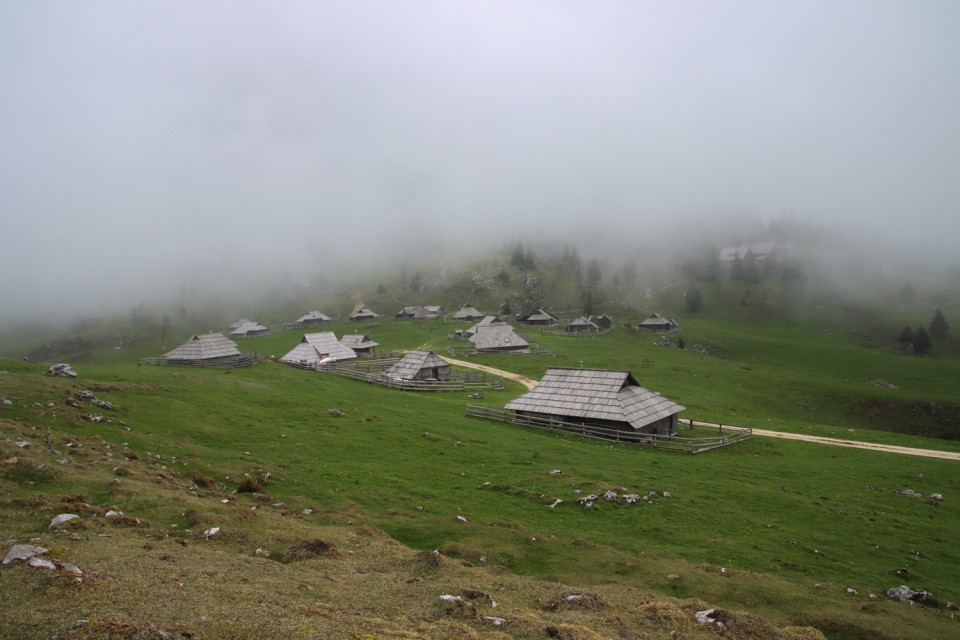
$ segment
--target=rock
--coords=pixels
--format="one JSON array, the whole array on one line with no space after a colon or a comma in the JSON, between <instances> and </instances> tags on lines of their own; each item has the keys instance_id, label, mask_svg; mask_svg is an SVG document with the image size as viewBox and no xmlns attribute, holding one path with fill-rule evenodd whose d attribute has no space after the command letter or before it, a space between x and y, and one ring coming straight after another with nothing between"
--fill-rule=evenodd
<instances>
[{"instance_id":1,"label":"rock","mask_svg":"<svg viewBox=\"0 0 960 640\"><path fill-rule=\"evenodd\" d=\"M937 502L944 500L942 494L938 493L935 493L930 495L930 499Z\"/></svg>"},{"instance_id":2,"label":"rock","mask_svg":"<svg viewBox=\"0 0 960 640\"><path fill-rule=\"evenodd\" d=\"M15 445L20 448L27 448L31 446L31 444L29 441L18 439L19 440L15 441Z\"/></svg>"},{"instance_id":3,"label":"rock","mask_svg":"<svg viewBox=\"0 0 960 640\"><path fill-rule=\"evenodd\" d=\"M722 631L726 630L726 626L721 619L723 613L715 609L707 609L709 610L700 611L695 613L695 617L698 623L702 625L709 624L715 624Z\"/></svg>"},{"instance_id":4,"label":"rock","mask_svg":"<svg viewBox=\"0 0 960 640\"><path fill-rule=\"evenodd\" d=\"M923 498L922 494L916 492L910 489L906 489L898 491L894 489L893 493L900 495L903 495L908 497Z\"/></svg>"},{"instance_id":5,"label":"rock","mask_svg":"<svg viewBox=\"0 0 960 640\"><path fill-rule=\"evenodd\" d=\"M76 377L77 373L72 368L69 364L63 363L59 363L53 365L48 368L47 374L50 375L65 377Z\"/></svg>"},{"instance_id":6,"label":"rock","mask_svg":"<svg viewBox=\"0 0 960 640\"><path fill-rule=\"evenodd\" d=\"M563 503L563 500L558 498L551 504L548 507L552 509Z\"/></svg>"},{"instance_id":7,"label":"rock","mask_svg":"<svg viewBox=\"0 0 960 640\"><path fill-rule=\"evenodd\" d=\"M622 497L627 504L636 504L641 502L641 497L637 494L626 494Z\"/></svg>"},{"instance_id":8,"label":"rock","mask_svg":"<svg viewBox=\"0 0 960 640\"><path fill-rule=\"evenodd\" d=\"M203 533L204 538L208 540L217 535L221 531L220 527L213 527L205 530Z\"/></svg>"},{"instance_id":9,"label":"rock","mask_svg":"<svg viewBox=\"0 0 960 640\"><path fill-rule=\"evenodd\" d=\"M303 515L310 515L314 513L314 510L310 508L304 508L302 512Z\"/></svg>"},{"instance_id":10,"label":"rock","mask_svg":"<svg viewBox=\"0 0 960 640\"><path fill-rule=\"evenodd\" d=\"M448 594L444 594L438 598L443 602L452 603L456 603L463 602L463 598L460 596Z\"/></svg>"},{"instance_id":11,"label":"rock","mask_svg":"<svg viewBox=\"0 0 960 640\"><path fill-rule=\"evenodd\" d=\"M469 522L467 518L463 516L459 515L455 518L460 522L467 523Z\"/></svg>"},{"instance_id":12,"label":"rock","mask_svg":"<svg viewBox=\"0 0 960 640\"><path fill-rule=\"evenodd\" d=\"M47 528L53 528L60 525L70 521L71 520L78 519L80 515L72 514L68 514L60 514L53 518Z\"/></svg>"},{"instance_id":13,"label":"rock","mask_svg":"<svg viewBox=\"0 0 960 640\"><path fill-rule=\"evenodd\" d=\"M507 621L503 618L492 616L482 616L481 619L486 622L488 622L498 627L503 625Z\"/></svg>"},{"instance_id":14,"label":"rock","mask_svg":"<svg viewBox=\"0 0 960 640\"><path fill-rule=\"evenodd\" d=\"M925 590L913 590L906 585L901 586L889 589L887 592L888 597L896 600L903 601L923 602L933 598L931 593Z\"/></svg>"},{"instance_id":15,"label":"rock","mask_svg":"<svg viewBox=\"0 0 960 640\"><path fill-rule=\"evenodd\" d=\"M28 559L29 566L36 568L56 569L56 565L52 562L35 556Z\"/></svg>"},{"instance_id":16,"label":"rock","mask_svg":"<svg viewBox=\"0 0 960 640\"><path fill-rule=\"evenodd\" d=\"M54 564L76 580L78 582L82 582L83 576L82 570L76 566L72 564L64 562L57 560L59 561L54 561Z\"/></svg>"},{"instance_id":17,"label":"rock","mask_svg":"<svg viewBox=\"0 0 960 640\"><path fill-rule=\"evenodd\" d=\"M604 494L604 499L609 502L614 502L618 500L619 494L615 491L611 490L607 490Z\"/></svg>"},{"instance_id":18,"label":"rock","mask_svg":"<svg viewBox=\"0 0 960 640\"><path fill-rule=\"evenodd\" d=\"M124 514L120 511L111 509L105 515L106 518L113 518L118 517L123 515Z\"/></svg>"},{"instance_id":19,"label":"rock","mask_svg":"<svg viewBox=\"0 0 960 640\"><path fill-rule=\"evenodd\" d=\"M563 475L563 471L559 469L555 469L550 471L550 475L557 476Z\"/></svg>"},{"instance_id":20,"label":"rock","mask_svg":"<svg viewBox=\"0 0 960 640\"><path fill-rule=\"evenodd\" d=\"M22 545L14 545L7 553L1 564L6 565L16 560L27 560L33 557L47 552L47 548L26 544Z\"/></svg>"}]
</instances>

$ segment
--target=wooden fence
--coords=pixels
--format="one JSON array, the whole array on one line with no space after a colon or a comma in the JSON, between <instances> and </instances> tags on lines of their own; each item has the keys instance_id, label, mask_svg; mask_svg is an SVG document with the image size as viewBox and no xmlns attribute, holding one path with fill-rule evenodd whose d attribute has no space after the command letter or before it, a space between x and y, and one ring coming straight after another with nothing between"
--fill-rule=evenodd
<instances>
[{"instance_id":1,"label":"wooden fence","mask_svg":"<svg viewBox=\"0 0 960 640\"><path fill-rule=\"evenodd\" d=\"M477 372L458 372L448 380L403 380L387 376L385 370L399 359L379 359L374 362L335 363L318 367L318 371L329 373L391 388L411 391L434 392L480 391L487 390L502 390L504 387L502 378Z\"/></svg>"},{"instance_id":2,"label":"wooden fence","mask_svg":"<svg viewBox=\"0 0 960 640\"><path fill-rule=\"evenodd\" d=\"M188 366L206 368L240 368L249 366L262 360L261 354L255 352L245 352L230 361L212 362L205 360L177 360L169 361L162 357L144 358L137 361L137 366Z\"/></svg>"},{"instance_id":3,"label":"wooden fence","mask_svg":"<svg viewBox=\"0 0 960 640\"><path fill-rule=\"evenodd\" d=\"M516 424L554 431L574 433L582 436L628 444L648 446L673 451L678 451L696 454L727 446L751 438L753 433L750 428L726 425L708 426L697 425L693 420L680 420L678 426L678 434L671 436L638 433L571 422L564 420L523 415L518 415L515 411L476 405L467 405L466 413L470 416Z\"/></svg>"}]
</instances>

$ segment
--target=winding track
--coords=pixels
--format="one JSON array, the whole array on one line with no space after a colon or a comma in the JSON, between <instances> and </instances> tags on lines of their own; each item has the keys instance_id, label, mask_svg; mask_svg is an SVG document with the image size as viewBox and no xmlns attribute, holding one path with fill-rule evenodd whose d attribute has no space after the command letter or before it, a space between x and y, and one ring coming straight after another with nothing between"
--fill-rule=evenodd
<instances>
[{"instance_id":1,"label":"winding track","mask_svg":"<svg viewBox=\"0 0 960 640\"><path fill-rule=\"evenodd\" d=\"M754 435L802 441L806 442L892 453L960 461L960 452L942 451L849 440L827 437L775 431L753 428L752 432ZM532 389L537 386L538 382L528 377L472 362L445 358L449 362L456 365L479 370L517 382L523 385L528 389ZM714 423L694 421L694 425L709 426L720 426Z\"/></svg>"}]
</instances>

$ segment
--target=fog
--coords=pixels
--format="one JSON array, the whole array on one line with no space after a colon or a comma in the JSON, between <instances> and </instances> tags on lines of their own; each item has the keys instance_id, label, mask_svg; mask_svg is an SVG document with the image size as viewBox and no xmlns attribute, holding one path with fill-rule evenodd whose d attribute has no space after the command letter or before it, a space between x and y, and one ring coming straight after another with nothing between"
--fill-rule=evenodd
<instances>
[{"instance_id":1,"label":"fog","mask_svg":"<svg viewBox=\"0 0 960 640\"><path fill-rule=\"evenodd\" d=\"M425 246L459 251L512 239L612 243L620 250L670 242L746 220L747 226L790 213L887 250L937 259L953 256L960 210L960 3L948 1L743 2L549 1L261 2L42 2L0 3L0 319L128 306L217 274L232 282L252 273L301 274L348 272L361 264L423 254Z\"/></svg>"}]
</instances>

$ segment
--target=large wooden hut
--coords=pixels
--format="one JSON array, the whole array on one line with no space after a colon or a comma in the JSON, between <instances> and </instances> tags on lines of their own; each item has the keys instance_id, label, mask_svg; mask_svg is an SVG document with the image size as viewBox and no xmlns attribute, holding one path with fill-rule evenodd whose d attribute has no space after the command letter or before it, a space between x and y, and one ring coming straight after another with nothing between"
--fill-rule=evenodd
<instances>
[{"instance_id":1,"label":"large wooden hut","mask_svg":"<svg viewBox=\"0 0 960 640\"><path fill-rule=\"evenodd\" d=\"M516 333L512 326L500 323L477 327L475 331L469 338L478 352L488 352L530 353L529 343L522 337Z\"/></svg>"},{"instance_id":2,"label":"large wooden hut","mask_svg":"<svg viewBox=\"0 0 960 640\"><path fill-rule=\"evenodd\" d=\"M482 328L490 326L505 326L505 323L499 318L495 316L489 315L484 317L475 325L467 330L466 333L469 336L473 335Z\"/></svg>"},{"instance_id":3,"label":"large wooden hut","mask_svg":"<svg viewBox=\"0 0 960 640\"><path fill-rule=\"evenodd\" d=\"M655 435L675 435L677 428L677 416L685 407L639 385L631 373L624 371L566 368L549 368L536 388L506 404L506 408L523 415L556 420L569 423L596 426L628 432Z\"/></svg>"},{"instance_id":4,"label":"large wooden hut","mask_svg":"<svg viewBox=\"0 0 960 640\"><path fill-rule=\"evenodd\" d=\"M305 333L300 343L293 349L281 358L282 362L301 368L314 368L320 365L335 362L339 362L356 359L356 353L350 348L345 346L338 340L333 332Z\"/></svg>"},{"instance_id":5,"label":"large wooden hut","mask_svg":"<svg viewBox=\"0 0 960 640\"><path fill-rule=\"evenodd\" d=\"M451 376L451 365L431 351L414 350L408 354L385 372L386 376L393 379L407 381L449 380Z\"/></svg>"},{"instance_id":6,"label":"large wooden hut","mask_svg":"<svg viewBox=\"0 0 960 640\"><path fill-rule=\"evenodd\" d=\"M170 364L202 366L235 365L241 363L244 357L235 343L221 333L196 334L179 347L163 355L163 361Z\"/></svg>"},{"instance_id":7,"label":"large wooden hut","mask_svg":"<svg viewBox=\"0 0 960 640\"><path fill-rule=\"evenodd\" d=\"M368 336L364 334L345 334L340 340L341 344L353 350L358 355L371 355L375 347L380 346L377 342L370 340Z\"/></svg>"}]
</instances>

